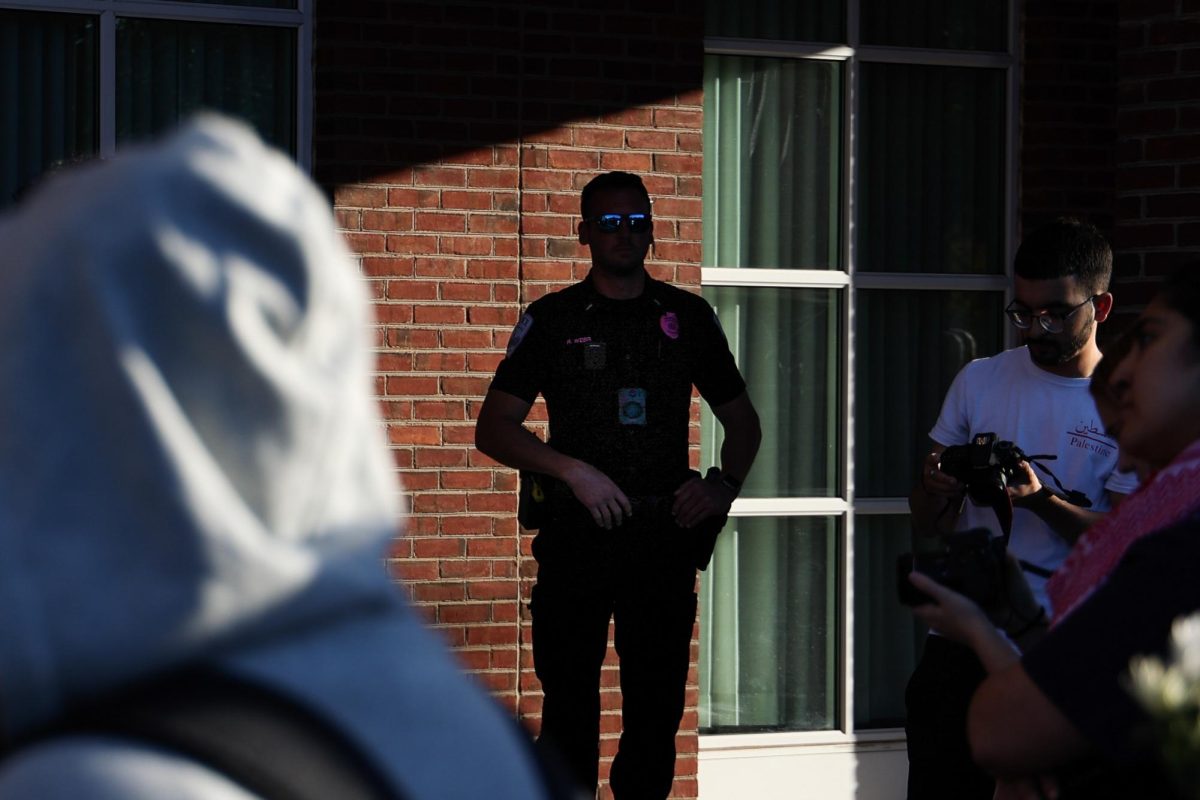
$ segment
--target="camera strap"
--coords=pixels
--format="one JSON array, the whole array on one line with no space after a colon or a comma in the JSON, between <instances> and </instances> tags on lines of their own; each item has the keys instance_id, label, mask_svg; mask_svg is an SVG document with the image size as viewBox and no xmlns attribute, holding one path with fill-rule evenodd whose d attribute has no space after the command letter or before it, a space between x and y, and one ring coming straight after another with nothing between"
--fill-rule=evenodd
<instances>
[{"instance_id":1,"label":"camera strap","mask_svg":"<svg viewBox=\"0 0 1200 800\"><path fill-rule=\"evenodd\" d=\"M1077 490L1068 490L1050 468L1041 462L1048 460L1055 460L1058 456L1051 454L1023 456L1025 460L1049 476L1062 493L1061 497L1071 504L1084 508L1092 507L1092 501L1084 493Z\"/></svg>"},{"instance_id":2,"label":"camera strap","mask_svg":"<svg viewBox=\"0 0 1200 800\"><path fill-rule=\"evenodd\" d=\"M1022 559L1018 559L1018 563L1022 569L1024 571L1039 577L1049 579L1054 573L1054 571L1028 561Z\"/></svg>"},{"instance_id":3,"label":"camera strap","mask_svg":"<svg viewBox=\"0 0 1200 800\"><path fill-rule=\"evenodd\" d=\"M993 510L997 517L1001 529L1003 542L1005 550L1007 551L1011 535L1013 516L1013 506L1011 498L1005 493L1002 501L998 501L992 506Z\"/></svg>"},{"instance_id":4,"label":"camera strap","mask_svg":"<svg viewBox=\"0 0 1200 800\"><path fill-rule=\"evenodd\" d=\"M1065 498L1068 502L1086 509L1092 505L1090 499L1082 493L1075 490L1067 490L1055 474L1046 466L1040 462L1046 460L1054 460L1058 456L1051 454L1044 455L1023 455L1024 460L1031 464L1050 476L1061 491L1065 493ZM1006 502L1002 504L997 504L994 508L1004 534L1004 541L1006 551L1010 536L1013 512L1011 497L1006 497ZM1049 578L1054 572L1024 559L1018 559L1018 563L1023 571L1042 578Z\"/></svg>"}]
</instances>

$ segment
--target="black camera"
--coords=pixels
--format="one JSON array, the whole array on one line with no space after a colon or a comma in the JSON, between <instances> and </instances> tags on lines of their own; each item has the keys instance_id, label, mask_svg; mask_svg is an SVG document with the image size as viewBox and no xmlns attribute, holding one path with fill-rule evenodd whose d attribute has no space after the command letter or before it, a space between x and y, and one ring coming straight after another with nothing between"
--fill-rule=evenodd
<instances>
[{"instance_id":1,"label":"black camera","mask_svg":"<svg viewBox=\"0 0 1200 800\"><path fill-rule=\"evenodd\" d=\"M1006 488L1013 477L1021 472L1020 464L1027 457L1013 442L998 440L995 433L975 433L970 444L947 446L941 455L940 470L964 483L967 495L978 505L992 507L1006 500Z\"/></svg>"},{"instance_id":2,"label":"black camera","mask_svg":"<svg viewBox=\"0 0 1200 800\"><path fill-rule=\"evenodd\" d=\"M912 606L933 602L931 597L917 589L908 579L908 574L915 570L971 599L985 609L1001 601L1004 592L1006 543L1003 538L993 537L986 528L975 528L962 532L950 534L942 538L940 548L929 552L901 554L897 563L898 592L901 603Z\"/></svg>"},{"instance_id":3,"label":"black camera","mask_svg":"<svg viewBox=\"0 0 1200 800\"><path fill-rule=\"evenodd\" d=\"M901 602L911 606L932 602L932 598L916 589L907 578L913 569L964 595L986 608L1001 599L1004 588L1004 564L1012 517L1012 506L1007 493L1008 484L1021 470L1021 462L1029 457L1012 442L999 440L994 432L976 433L969 444L946 447L942 453L939 468L964 485L967 496L978 505L991 507L997 515L1004 536L994 538L985 527L939 537L939 549L915 554L907 553L900 556L897 563L898 589Z\"/></svg>"}]
</instances>

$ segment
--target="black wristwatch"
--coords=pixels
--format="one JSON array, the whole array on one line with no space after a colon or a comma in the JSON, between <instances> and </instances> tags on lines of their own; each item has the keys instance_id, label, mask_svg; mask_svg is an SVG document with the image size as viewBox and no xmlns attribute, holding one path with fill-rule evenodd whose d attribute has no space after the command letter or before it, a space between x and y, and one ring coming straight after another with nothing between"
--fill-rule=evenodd
<instances>
[{"instance_id":1,"label":"black wristwatch","mask_svg":"<svg viewBox=\"0 0 1200 800\"><path fill-rule=\"evenodd\" d=\"M722 471L719 467L714 466L709 468L704 479L709 479L715 476L720 484L731 491L736 498L739 495L743 484L731 475Z\"/></svg>"}]
</instances>

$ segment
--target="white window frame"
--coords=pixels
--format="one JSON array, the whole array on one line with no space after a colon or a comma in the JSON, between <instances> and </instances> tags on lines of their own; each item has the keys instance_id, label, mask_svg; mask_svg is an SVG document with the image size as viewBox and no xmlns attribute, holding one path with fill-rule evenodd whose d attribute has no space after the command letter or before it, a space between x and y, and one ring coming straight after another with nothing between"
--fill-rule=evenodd
<instances>
[{"instance_id":1,"label":"white window frame","mask_svg":"<svg viewBox=\"0 0 1200 800\"><path fill-rule=\"evenodd\" d=\"M862 46L858 40L859 0L847 0L849 44L815 43L705 37L704 54L838 61L845 64L842 104L841 194L841 257L846 269L814 270L702 267L702 286L841 290L843 353L842 459L844 496L835 498L738 498L733 505L730 516L741 517L818 515L840 517L841 587L839 626L841 678L837 687L841 723L838 730L793 732L702 734L699 745L702 756L725 758L775 751L783 757L801 747L806 752L852 752L864 746L902 747L904 732L902 728L854 730L854 519L857 514L890 515L908 513L907 497L856 499L854 491L854 432L855 294L857 289L908 289L998 291L1011 298L1011 263L1017 227L1017 145L1019 129L1019 71L1017 37L1020 2L1009 1L1008 53L932 50L913 48ZM859 121L859 64L885 63L1006 69L1005 200L1003 274L991 275L870 273L858 271L853 233L856 228L857 136ZM1005 347L1014 343L1011 331L1005 330Z\"/></svg>"},{"instance_id":2,"label":"white window frame","mask_svg":"<svg viewBox=\"0 0 1200 800\"><path fill-rule=\"evenodd\" d=\"M116 21L119 16L192 22L221 23L291 28L297 31L296 54L296 160L303 170L312 172L312 62L313 0L297 0L297 9L285 9L157 0L6 0L0 3L0 9L60 13L86 14L98 18L98 92L99 157L109 158L116 152Z\"/></svg>"}]
</instances>

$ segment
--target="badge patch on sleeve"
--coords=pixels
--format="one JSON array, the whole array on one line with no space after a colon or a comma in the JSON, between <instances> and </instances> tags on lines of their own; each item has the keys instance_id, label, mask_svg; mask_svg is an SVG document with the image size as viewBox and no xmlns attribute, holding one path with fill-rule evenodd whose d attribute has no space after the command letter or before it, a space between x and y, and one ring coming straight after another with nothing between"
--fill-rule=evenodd
<instances>
[{"instance_id":1,"label":"badge patch on sleeve","mask_svg":"<svg viewBox=\"0 0 1200 800\"><path fill-rule=\"evenodd\" d=\"M622 425L646 425L646 391L641 388L623 388L618 391L619 420Z\"/></svg>"},{"instance_id":2,"label":"badge patch on sleeve","mask_svg":"<svg viewBox=\"0 0 1200 800\"><path fill-rule=\"evenodd\" d=\"M533 317L526 313L521 318L512 331L506 350L506 357L511 357L517 349L531 328L534 322Z\"/></svg>"}]
</instances>

